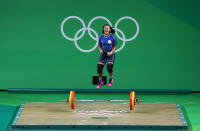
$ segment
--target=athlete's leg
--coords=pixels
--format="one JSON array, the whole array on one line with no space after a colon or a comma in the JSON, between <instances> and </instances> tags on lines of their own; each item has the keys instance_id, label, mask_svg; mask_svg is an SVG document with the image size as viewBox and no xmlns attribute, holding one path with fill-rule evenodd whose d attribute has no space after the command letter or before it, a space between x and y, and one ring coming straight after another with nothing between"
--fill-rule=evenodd
<instances>
[{"instance_id":1,"label":"athlete's leg","mask_svg":"<svg viewBox=\"0 0 200 131\"><path fill-rule=\"evenodd\" d=\"M112 86L113 82L113 63L109 62L108 61L107 68L107 69L109 73L109 79L108 86Z\"/></svg>"},{"instance_id":2,"label":"athlete's leg","mask_svg":"<svg viewBox=\"0 0 200 131\"><path fill-rule=\"evenodd\" d=\"M99 60L97 64L97 70L99 81L99 82L97 86L97 88L101 88L101 87L103 84L102 76L103 70L104 65L106 61L106 59L104 55L101 55L99 58Z\"/></svg>"},{"instance_id":3,"label":"athlete's leg","mask_svg":"<svg viewBox=\"0 0 200 131\"><path fill-rule=\"evenodd\" d=\"M109 79L108 86L112 86L113 82L113 67L115 59L115 55L113 55L115 54L111 55L108 59L107 69L109 73Z\"/></svg>"},{"instance_id":4,"label":"athlete's leg","mask_svg":"<svg viewBox=\"0 0 200 131\"><path fill-rule=\"evenodd\" d=\"M102 80L102 72L104 67L104 63L100 62L98 62L97 67L97 71L99 80Z\"/></svg>"}]
</instances>

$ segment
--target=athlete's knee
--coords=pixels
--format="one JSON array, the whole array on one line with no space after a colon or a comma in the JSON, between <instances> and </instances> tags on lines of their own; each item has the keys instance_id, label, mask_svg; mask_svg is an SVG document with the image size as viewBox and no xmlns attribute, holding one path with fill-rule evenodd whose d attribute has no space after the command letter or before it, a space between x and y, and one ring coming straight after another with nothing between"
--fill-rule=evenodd
<instances>
[{"instance_id":1,"label":"athlete's knee","mask_svg":"<svg viewBox=\"0 0 200 131\"><path fill-rule=\"evenodd\" d=\"M113 64L112 63L108 63L107 65L107 69L109 73L112 73L113 71Z\"/></svg>"},{"instance_id":2,"label":"athlete's knee","mask_svg":"<svg viewBox=\"0 0 200 131\"><path fill-rule=\"evenodd\" d=\"M104 63L103 62L99 62L96 64L100 64L104 65Z\"/></svg>"},{"instance_id":3,"label":"athlete's knee","mask_svg":"<svg viewBox=\"0 0 200 131\"><path fill-rule=\"evenodd\" d=\"M101 74L104 66L103 64L99 64L98 62L97 66L97 70L98 74Z\"/></svg>"}]
</instances>

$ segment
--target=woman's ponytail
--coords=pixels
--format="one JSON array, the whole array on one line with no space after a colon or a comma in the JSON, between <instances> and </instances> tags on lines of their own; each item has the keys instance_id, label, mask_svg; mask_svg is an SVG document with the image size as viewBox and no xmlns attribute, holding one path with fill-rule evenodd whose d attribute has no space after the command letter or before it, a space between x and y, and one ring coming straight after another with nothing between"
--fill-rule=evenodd
<instances>
[{"instance_id":1,"label":"woman's ponytail","mask_svg":"<svg viewBox=\"0 0 200 131\"><path fill-rule=\"evenodd\" d=\"M111 26L111 30L110 33L114 34L115 32L115 31Z\"/></svg>"}]
</instances>

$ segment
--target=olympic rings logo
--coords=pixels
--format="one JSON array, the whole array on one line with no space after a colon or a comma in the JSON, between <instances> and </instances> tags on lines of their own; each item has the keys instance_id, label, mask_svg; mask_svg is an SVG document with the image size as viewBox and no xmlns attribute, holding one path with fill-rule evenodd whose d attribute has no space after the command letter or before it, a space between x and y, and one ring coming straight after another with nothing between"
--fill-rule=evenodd
<instances>
[{"instance_id":1,"label":"olympic rings logo","mask_svg":"<svg viewBox=\"0 0 200 131\"><path fill-rule=\"evenodd\" d=\"M112 22L111 24L110 20L103 16L97 16L91 19L89 22L87 28L84 22L80 17L76 16L68 16L62 21L61 26L61 32L64 38L70 41L73 41L77 49L82 52L86 53L94 51L97 48L98 44L99 37L97 33L94 29L90 28L92 23L96 20L98 19L102 19L106 21L108 24L112 26ZM126 43L126 42L134 40L138 35L139 33L139 25L137 21L132 17L128 16L124 16L124 17L119 18L115 24L114 28L112 29L115 29L117 38L124 42L122 44L118 49L117 48L115 52L117 52L121 51L124 47ZM65 22L66 22L70 19L75 19L79 20L82 24L83 27L76 32L73 39L69 37L64 33L64 29L63 29ZM117 28L120 21L125 20L123 19L128 19L132 21L136 24L136 33L130 38L126 38L125 35L122 30L121 30ZM92 48L87 50L85 49L80 48L77 42L77 41L81 39L85 33L86 29L87 30L89 35L92 39L96 41L96 43ZM92 31L95 35L95 38L91 33ZM121 38L118 33L118 31L122 36ZM80 36L77 35L81 32L82 32Z\"/></svg>"}]
</instances>

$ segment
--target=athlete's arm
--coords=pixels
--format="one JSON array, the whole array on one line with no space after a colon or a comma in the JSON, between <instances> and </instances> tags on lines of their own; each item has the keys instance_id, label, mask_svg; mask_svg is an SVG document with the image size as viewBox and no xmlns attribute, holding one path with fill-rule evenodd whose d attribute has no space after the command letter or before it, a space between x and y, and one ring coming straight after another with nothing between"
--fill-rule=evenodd
<instances>
[{"instance_id":1,"label":"athlete's arm","mask_svg":"<svg viewBox=\"0 0 200 131\"><path fill-rule=\"evenodd\" d=\"M103 51L100 44L99 45L99 51L102 55L103 53Z\"/></svg>"},{"instance_id":2,"label":"athlete's arm","mask_svg":"<svg viewBox=\"0 0 200 131\"><path fill-rule=\"evenodd\" d=\"M101 45L101 36L99 39L99 51L101 55L103 55L103 51Z\"/></svg>"},{"instance_id":3,"label":"athlete's arm","mask_svg":"<svg viewBox=\"0 0 200 131\"><path fill-rule=\"evenodd\" d=\"M107 54L108 56L112 55L115 51L117 47L116 44L113 49L109 52Z\"/></svg>"},{"instance_id":4,"label":"athlete's arm","mask_svg":"<svg viewBox=\"0 0 200 131\"><path fill-rule=\"evenodd\" d=\"M114 53L117 47L117 45L115 45L113 49L112 48L111 52Z\"/></svg>"},{"instance_id":5,"label":"athlete's arm","mask_svg":"<svg viewBox=\"0 0 200 131\"><path fill-rule=\"evenodd\" d=\"M111 51L107 53L108 56L112 55L115 51L117 47L117 42L115 38L114 38L113 42L114 42L113 46L114 46Z\"/></svg>"}]
</instances>

